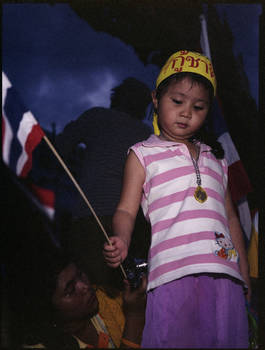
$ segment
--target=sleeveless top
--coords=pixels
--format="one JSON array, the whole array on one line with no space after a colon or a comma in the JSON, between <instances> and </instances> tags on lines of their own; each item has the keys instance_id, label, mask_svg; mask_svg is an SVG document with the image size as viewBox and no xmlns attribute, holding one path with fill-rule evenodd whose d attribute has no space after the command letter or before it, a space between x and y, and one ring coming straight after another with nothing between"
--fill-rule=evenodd
<instances>
[{"instance_id":1,"label":"sleeveless top","mask_svg":"<svg viewBox=\"0 0 265 350\"><path fill-rule=\"evenodd\" d=\"M226 274L244 282L239 270L238 261L238 252L234 249L229 230L225 207L225 195L228 177L228 167L225 159L219 160L211 153L211 148L207 145L198 143L200 150L198 162L203 187L208 196L207 200L203 203L198 202L193 195L197 186L196 179L196 173L186 144L160 140L156 135L151 135L147 140L138 143L131 147L144 168L146 176L144 184L141 204L145 217L150 222L152 230L151 244L149 252L148 265L149 270L147 291L160 285L191 274L202 273L219 273Z\"/></svg>"}]
</instances>

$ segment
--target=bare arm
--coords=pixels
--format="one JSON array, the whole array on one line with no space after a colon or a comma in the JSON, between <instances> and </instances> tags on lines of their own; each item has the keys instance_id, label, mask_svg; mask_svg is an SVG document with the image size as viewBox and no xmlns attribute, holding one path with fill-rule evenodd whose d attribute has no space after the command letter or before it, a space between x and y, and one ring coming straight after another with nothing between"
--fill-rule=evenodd
<instances>
[{"instance_id":1,"label":"bare arm","mask_svg":"<svg viewBox=\"0 0 265 350\"><path fill-rule=\"evenodd\" d=\"M111 239L112 246L105 244L103 252L105 258L109 266L116 267L126 258L131 239L131 235L133 231L136 217L139 209L142 193L142 188L145 178L145 172L143 167L133 151L131 151L128 156L125 166L124 174L123 185L120 201L114 214L112 224L114 235Z\"/></svg>"},{"instance_id":2,"label":"bare arm","mask_svg":"<svg viewBox=\"0 0 265 350\"><path fill-rule=\"evenodd\" d=\"M234 207L229 190L227 190L226 195L226 208L228 219L229 228L233 244L239 255L239 265L242 277L243 277L248 287L247 299L250 301L251 293L250 283L249 276L249 268L246 249L245 248L245 244L242 231L239 220Z\"/></svg>"}]
</instances>

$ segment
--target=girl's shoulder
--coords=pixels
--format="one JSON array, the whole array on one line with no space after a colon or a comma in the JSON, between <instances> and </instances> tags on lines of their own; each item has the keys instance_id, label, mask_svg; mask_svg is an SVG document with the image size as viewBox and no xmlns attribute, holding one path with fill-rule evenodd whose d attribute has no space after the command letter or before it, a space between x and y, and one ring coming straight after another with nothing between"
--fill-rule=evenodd
<instances>
[{"instance_id":1,"label":"girl's shoulder","mask_svg":"<svg viewBox=\"0 0 265 350\"><path fill-rule=\"evenodd\" d=\"M132 150L134 152L141 161L142 163L144 150L146 147L150 147L153 145L154 141L155 135L151 135L150 137L145 140L141 141L136 143L130 147L129 148L127 153L129 154Z\"/></svg>"},{"instance_id":2,"label":"girl's shoulder","mask_svg":"<svg viewBox=\"0 0 265 350\"><path fill-rule=\"evenodd\" d=\"M142 147L140 146L151 145L153 143L154 137L157 137L154 135L149 136L147 139L146 139L138 142L131 146L130 149L136 149Z\"/></svg>"},{"instance_id":3,"label":"girl's shoulder","mask_svg":"<svg viewBox=\"0 0 265 350\"><path fill-rule=\"evenodd\" d=\"M167 147L174 146L179 143L174 142L160 139L157 135L153 134L150 137L145 140L139 142L132 146L131 148L138 148L143 147L147 148L160 147Z\"/></svg>"}]
</instances>

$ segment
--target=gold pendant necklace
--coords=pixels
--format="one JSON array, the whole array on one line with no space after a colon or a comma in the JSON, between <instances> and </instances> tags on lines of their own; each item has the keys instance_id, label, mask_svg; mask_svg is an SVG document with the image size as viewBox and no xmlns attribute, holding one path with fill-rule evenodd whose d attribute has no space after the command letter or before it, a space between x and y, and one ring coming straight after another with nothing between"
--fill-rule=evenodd
<instances>
[{"instance_id":1,"label":"gold pendant necklace","mask_svg":"<svg viewBox=\"0 0 265 350\"><path fill-rule=\"evenodd\" d=\"M197 156L195 161L190 151L190 153L191 159L193 163L194 168L196 173L196 182L198 186L197 187L195 190L194 195L195 198L198 202L203 203L207 200L207 194L205 190L201 187L201 178L199 169L198 162L200 151L200 149L197 150Z\"/></svg>"}]
</instances>

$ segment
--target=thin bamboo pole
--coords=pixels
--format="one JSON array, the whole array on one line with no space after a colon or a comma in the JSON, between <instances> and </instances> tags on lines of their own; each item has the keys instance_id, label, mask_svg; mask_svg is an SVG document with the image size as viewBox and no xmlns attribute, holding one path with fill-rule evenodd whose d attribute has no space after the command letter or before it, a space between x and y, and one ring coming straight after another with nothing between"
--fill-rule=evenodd
<instances>
[{"instance_id":1,"label":"thin bamboo pole","mask_svg":"<svg viewBox=\"0 0 265 350\"><path fill-rule=\"evenodd\" d=\"M103 233L108 243L112 246L112 244L102 224L94 210L84 193L83 191L73 176L61 157L56 150L46 135L44 135L44 139L64 169L74 184L77 189L89 208L97 222ZM123 275L127 280L127 276L123 267L121 263L119 266L120 266Z\"/></svg>"}]
</instances>

